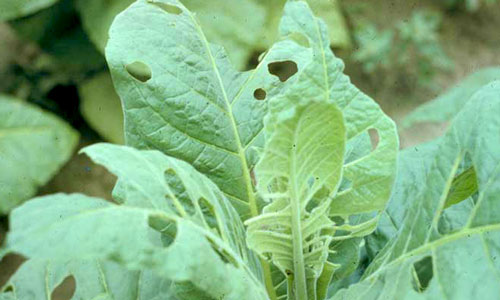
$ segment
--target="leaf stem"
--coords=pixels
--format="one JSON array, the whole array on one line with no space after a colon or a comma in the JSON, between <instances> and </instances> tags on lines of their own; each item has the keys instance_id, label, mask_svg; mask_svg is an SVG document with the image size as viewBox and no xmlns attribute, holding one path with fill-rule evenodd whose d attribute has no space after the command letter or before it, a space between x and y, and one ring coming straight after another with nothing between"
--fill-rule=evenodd
<instances>
[{"instance_id":1,"label":"leaf stem","mask_svg":"<svg viewBox=\"0 0 500 300\"><path fill-rule=\"evenodd\" d=\"M293 194L291 203L292 223L293 251L294 275L295 294L297 300L307 300L307 291L306 278L302 245L301 218L300 203L295 198Z\"/></svg>"}]
</instances>

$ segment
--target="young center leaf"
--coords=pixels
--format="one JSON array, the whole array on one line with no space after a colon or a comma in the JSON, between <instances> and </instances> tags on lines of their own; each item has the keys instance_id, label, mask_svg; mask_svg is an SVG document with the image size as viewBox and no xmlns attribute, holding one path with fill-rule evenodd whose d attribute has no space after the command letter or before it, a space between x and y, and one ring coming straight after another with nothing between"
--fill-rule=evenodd
<instances>
[{"instance_id":1,"label":"young center leaf","mask_svg":"<svg viewBox=\"0 0 500 300\"><path fill-rule=\"evenodd\" d=\"M270 99L270 113L267 118L265 130L267 142L260 161L255 170L260 197L272 202L264 208L262 215L248 220L248 242L251 248L274 263L289 280L289 297L300 299L323 299L330 280L334 277L338 279L349 274L357 263L360 238L375 229L378 212L383 209L389 196L394 176L398 142L394 124L373 101L356 89L342 73L343 64L330 52L325 25L312 15L305 2L293 1L287 4L280 28L282 35L305 41L313 54L310 61L297 73L294 84ZM378 143L373 146L366 142L368 129L374 129L378 134ZM336 251L351 252L355 255L337 255ZM297 165L297 171L292 168L293 164Z\"/></svg>"},{"instance_id":2,"label":"young center leaf","mask_svg":"<svg viewBox=\"0 0 500 300\"><path fill-rule=\"evenodd\" d=\"M67 124L59 118L32 105L10 97L0 95L0 214L8 213L12 208L33 196L39 187L48 182L51 178L71 156L78 141L78 134Z\"/></svg>"},{"instance_id":3,"label":"young center leaf","mask_svg":"<svg viewBox=\"0 0 500 300\"><path fill-rule=\"evenodd\" d=\"M255 168L259 194L267 201L271 203L264 208L261 215L247 221L248 231L247 244L260 255L270 255L272 262L285 274L292 276L294 283L292 288L298 299L316 299L316 283L322 272L328 256L329 245L333 237L334 224L328 217L331 199L323 199L322 203L311 209L309 206L315 195L322 187L335 192L340 183L345 147L345 129L342 114L333 102L313 102L301 107L297 107L293 117L276 123L266 124L266 131L272 132L268 139L263 156Z\"/></svg>"},{"instance_id":4,"label":"young center leaf","mask_svg":"<svg viewBox=\"0 0 500 300\"><path fill-rule=\"evenodd\" d=\"M423 186L414 193L405 192L414 189L415 182L409 182L405 185L396 186L406 196L410 206L397 233L375 258L365 273L362 281L337 294L333 299L359 298L368 299L489 299L497 297L500 293L499 277L500 267L497 259L500 255L500 216L496 213L500 208L499 194L500 190L500 119L500 82L496 81L487 85L474 95L455 119L446 135L440 140L432 161L422 180L417 179ZM466 173L470 173L470 167L474 170L475 176L468 176L469 180L476 180L477 191L472 193L473 189L461 196L466 199L456 204L450 203L450 195ZM465 163L472 166L463 168Z\"/></svg>"},{"instance_id":5,"label":"young center leaf","mask_svg":"<svg viewBox=\"0 0 500 300\"><path fill-rule=\"evenodd\" d=\"M60 194L33 199L12 212L10 223L11 229L6 241L6 247L9 251L19 253L29 258L59 262L76 261L112 261L132 270L153 272L157 278L174 282L171 289L178 299L202 298L247 299L268 299L261 281L261 270L254 255L245 247L243 226L236 212L215 185L185 162L167 156L157 151L140 151L132 148L99 143L84 150L93 160L104 165L119 178L113 194L119 205L82 195L66 195ZM118 272L109 276L121 276ZM31 222L36 215L37 222ZM185 292L187 285L190 293Z\"/></svg>"}]
</instances>

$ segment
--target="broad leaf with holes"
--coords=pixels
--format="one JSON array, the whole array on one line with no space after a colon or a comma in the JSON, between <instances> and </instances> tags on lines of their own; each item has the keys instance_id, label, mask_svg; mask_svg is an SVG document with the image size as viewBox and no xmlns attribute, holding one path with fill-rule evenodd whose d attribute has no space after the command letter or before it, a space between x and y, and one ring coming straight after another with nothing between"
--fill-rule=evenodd
<instances>
[{"instance_id":1,"label":"broad leaf with holes","mask_svg":"<svg viewBox=\"0 0 500 300\"><path fill-rule=\"evenodd\" d=\"M271 62L297 57L296 63L300 64L299 58L309 55L308 51L289 41L284 41L275 46L276 51L271 51L254 71L240 73L233 69L223 49L208 43L194 15L177 1L150 1L142 0L135 3L117 17L110 30L110 38L106 53L115 85L123 103L124 110L126 143L138 148L157 149L169 155L183 159L213 180L231 201L243 217L258 214L257 202L253 193L250 171L257 160L250 147L263 144L262 120L267 110L267 102L255 99L254 93L261 91L266 99L278 92L276 87L289 84L290 80L282 84L278 78L269 73L266 67Z\"/></svg>"},{"instance_id":2,"label":"broad leaf with holes","mask_svg":"<svg viewBox=\"0 0 500 300\"><path fill-rule=\"evenodd\" d=\"M116 262L133 271L153 272L157 278L174 282L172 291L182 290L188 282L196 294L205 297L235 299L266 299L265 289L261 282L261 272L254 255L248 251L244 243L244 230L237 214L216 186L186 163L166 156L158 151L140 151L127 147L102 144L86 148L85 152L95 161L104 165L119 178L113 194L119 205L78 194L70 195L59 194L34 199L13 211L10 222L11 230L6 241L6 248L30 258L53 261L62 271L54 281L53 288L68 273L77 278L83 264L97 260ZM111 275L115 281L117 276L122 276L115 272ZM77 266L73 269L68 264L59 265L68 262ZM93 271L93 265L86 265ZM37 222L32 222L36 215Z\"/></svg>"},{"instance_id":3,"label":"broad leaf with holes","mask_svg":"<svg viewBox=\"0 0 500 300\"><path fill-rule=\"evenodd\" d=\"M221 45L226 49L231 60L238 69L244 69L255 52L265 50L276 41L278 32L277 28L286 0L263 1L259 0L241 0L237 1L213 0L200 1L196 0L183 0L182 3L191 11L195 13L209 41ZM100 51L104 52L108 39L108 32L115 16L135 1L133 0L77 0L76 5L82 19L83 25L90 38ZM339 7L338 1L322 0L309 1L314 12L323 18L331 28L330 35L332 47L345 48L350 47L350 40L345 21Z\"/></svg>"},{"instance_id":4,"label":"broad leaf with holes","mask_svg":"<svg viewBox=\"0 0 500 300\"><path fill-rule=\"evenodd\" d=\"M78 140L78 134L66 123L50 113L17 99L0 95L0 214L7 213L15 206L35 195L39 187L47 182L62 166L71 156Z\"/></svg>"},{"instance_id":5,"label":"broad leaf with holes","mask_svg":"<svg viewBox=\"0 0 500 300\"><path fill-rule=\"evenodd\" d=\"M329 246L332 240L334 224L328 217L331 199L323 199L311 209L315 194L322 188L332 191L336 190L340 183L345 147L345 129L342 114L334 103L322 102L314 102L301 107L297 107L293 117L274 123L266 124L266 129L271 132L262 157L256 167L256 173L259 194L266 200L272 202L264 208L262 214L247 221L248 231L247 244L260 255L270 255L272 262L285 274L293 278L293 286L289 286L289 297L299 299L316 299L318 279L323 271L328 255Z\"/></svg>"},{"instance_id":6,"label":"broad leaf with holes","mask_svg":"<svg viewBox=\"0 0 500 300\"><path fill-rule=\"evenodd\" d=\"M364 236L375 228L378 211L382 210L389 197L394 177L398 140L394 123L384 114L376 103L353 86L343 72L343 63L332 54L325 24L314 16L304 1L291 2L286 5L280 27L281 41L275 44L263 57L255 70L241 73L232 68L223 50L209 43L195 17L177 1L138 1L117 17L111 29L107 55L115 84L123 102L125 114L126 143L135 147L160 150L169 155L185 160L213 180L230 200L243 219L259 214L258 198L254 193L251 171L257 160L253 148L264 146L263 118L268 110L268 102L273 112L268 119L271 124L291 116L297 107L301 107L310 101L334 105L340 110L345 122L345 146L338 167L343 166L339 185L322 187L322 192L333 197L329 205L323 204L322 208L327 210L327 216L341 219L343 236L337 240ZM295 65L296 73L290 78L273 76L273 64L285 63ZM378 144L365 148L368 130L378 133ZM314 205L325 198L315 196ZM316 272L321 272L324 262L320 262Z\"/></svg>"},{"instance_id":7,"label":"broad leaf with holes","mask_svg":"<svg viewBox=\"0 0 500 300\"><path fill-rule=\"evenodd\" d=\"M56 260L47 260L33 259L24 263L4 287L5 290L12 290L12 299L21 300L37 300L42 298L46 295L51 295L56 287L62 283L65 278L74 278L76 287L71 299L122 299L126 300L145 299L155 300L166 299L175 299L171 294L171 282L160 277L149 271L130 271L115 263L107 261L101 262L93 260L78 260L63 262ZM9 293L0 294L0 299L5 296Z\"/></svg>"},{"instance_id":8,"label":"broad leaf with holes","mask_svg":"<svg viewBox=\"0 0 500 300\"><path fill-rule=\"evenodd\" d=\"M454 121L446 135L440 141L429 169L424 178L424 185L418 192L409 194L406 200L411 203L397 235L391 240L374 260L364 275L363 280L338 294L334 299L349 299L354 298L375 299L495 299L500 293L499 271L500 241L500 161L500 84L498 81L487 85L474 95ZM461 181L459 171L464 162L470 161L476 176L468 177L477 179L477 193L464 201L447 208L454 184ZM408 183L402 190L413 189L413 183ZM467 168L461 174L469 172Z\"/></svg>"}]
</instances>

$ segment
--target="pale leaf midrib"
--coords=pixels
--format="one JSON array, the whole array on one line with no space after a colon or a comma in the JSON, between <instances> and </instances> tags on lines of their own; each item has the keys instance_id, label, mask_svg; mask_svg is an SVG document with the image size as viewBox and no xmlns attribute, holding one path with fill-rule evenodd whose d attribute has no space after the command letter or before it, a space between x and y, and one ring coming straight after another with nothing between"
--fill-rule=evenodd
<instances>
[{"instance_id":1,"label":"pale leaf midrib","mask_svg":"<svg viewBox=\"0 0 500 300\"><path fill-rule=\"evenodd\" d=\"M395 259L388 263L381 266L374 272L368 276L362 279L365 281L378 275L383 272L387 269L395 265L399 264L403 262L408 258L422 254L430 250L434 249L451 242L459 240L463 238L467 238L472 235L478 234L480 235L486 232L500 231L500 224L491 224L485 225L479 227L469 228L447 235L441 238L425 244L408 252L407 252Z\"/></svg>"},{"instance_id":2,"label":"pale leaf midrib","mask_svg":"<svg viewBox=\"0 0 500 300\"><path fill-rule=\"evenodd\" d=\"M232 110L231 103L228 97L217 66L208 42L198 23L191 12L189 12L189 15L198 32L198 33L202 40L207 53L213 70L217 78L218 83L228 110L229 118L231 122L231 125L236 142L238 155L242 165L243 170L243 174L246 186L246 190L251 214L253 216L258 216L258 210L256 201L255 196L253 192L252 182L250 176L250 171L246 159L244 147L242 145L237 126Z\"/></svg>"}]
</instances>

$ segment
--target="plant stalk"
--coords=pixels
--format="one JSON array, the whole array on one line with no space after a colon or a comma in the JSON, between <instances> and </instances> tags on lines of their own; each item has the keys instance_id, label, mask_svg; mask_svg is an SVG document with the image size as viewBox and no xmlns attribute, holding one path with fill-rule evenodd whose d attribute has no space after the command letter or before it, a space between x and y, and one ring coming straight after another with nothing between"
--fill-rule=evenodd
<instances>
[{"instance_id":1,"label":"plant stalk","mask_svg":"<svg viewBox=\"0 0 500 300\"><path fill-rule=\"evenodd\" d=\"M294 281L296 300L308 300L307 291L306 276L304 262L304 258L302 244L301 217L301 210L300 203L297 199L295 188L292 188L291 203L292 225L293 249L294 277Z\"/></svg>"}]
</instances>

